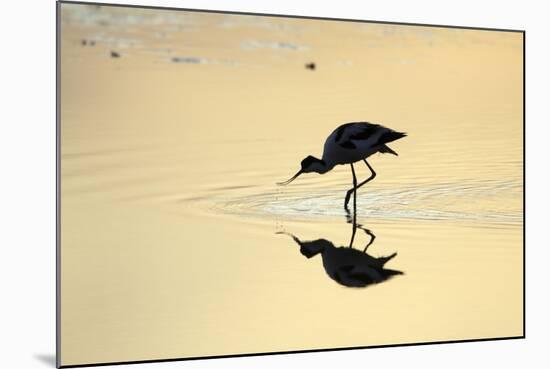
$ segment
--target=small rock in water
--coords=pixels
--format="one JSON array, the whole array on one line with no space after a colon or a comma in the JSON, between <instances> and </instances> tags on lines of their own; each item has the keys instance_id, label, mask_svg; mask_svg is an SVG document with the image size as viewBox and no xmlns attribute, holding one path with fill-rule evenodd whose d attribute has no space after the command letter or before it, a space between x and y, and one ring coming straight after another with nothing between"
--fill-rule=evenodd
<instances>
[{"instance_id":1,"label":"small rock in water","mask_svg":"<svg viewBox=\"0 0 550 369\"><path fill-rule=\"evenodd\" d=\"M83 46L87 46L87 45L91 46L95 46L95 41L93 40L82 39L81 41L81 45Z\"/></svg>"},{"instance_id":2,"label":"small rock in water","mask_svg":"<svg viewBox=\"0 0 550 369\"><path fill-rule=\"evenodd\" d=\"M121 56L118 52L114 51L111 51L111 54L110 54L112 58L119 58Z\"/></svg>"},{"instance_id":3,"label":"small rock in water","mask_svg":"<svg viewBox=\"0 0 550 369\"><path fill-rule=\"evenodd\" d=\"M312 62L310 63L308 63L305 65L306 69L313 70L317 69L316 68L316 64Z\"/></svg>"}]
</instances>

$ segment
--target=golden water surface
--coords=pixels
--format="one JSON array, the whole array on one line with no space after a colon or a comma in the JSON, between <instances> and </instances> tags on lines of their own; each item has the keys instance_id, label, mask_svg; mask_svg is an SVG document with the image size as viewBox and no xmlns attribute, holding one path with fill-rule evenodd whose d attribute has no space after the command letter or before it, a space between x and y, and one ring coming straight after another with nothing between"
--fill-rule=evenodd
<instances>
[{"instance_id":1,"label":"golden water surface","mask_svg":"<svg viewBox=\"0 0 550 369\"><path fill-rule=\"evenodd\" d=\"M523 335L523 260L522 33L139 9L62 4L61 8L61 108L60 112L61 158L61 361L62 365L455 340ZM301 159L310 154L320 158L325 137L341 123L369 120L409 134L389 145L400 155L376 154L369 160L379 176L358 191L357 220L377 238L367 250L373 258L398 253L385 267L404 273L365 288L347 288L329 277L323 266L324 252L307 259L289 233L304 241L324 239L336 246L349 246L352 230L343 207L345 191L351 187L350 166L338 166L325 175L305 174L285 188L274 185L296 173ZM358 229L353 246L361 252L371 237ZM370 175L366 166L359 162L356 167L360 180ZM315 62L315 70L304 67Z\"/></svg>"}]
</instances>

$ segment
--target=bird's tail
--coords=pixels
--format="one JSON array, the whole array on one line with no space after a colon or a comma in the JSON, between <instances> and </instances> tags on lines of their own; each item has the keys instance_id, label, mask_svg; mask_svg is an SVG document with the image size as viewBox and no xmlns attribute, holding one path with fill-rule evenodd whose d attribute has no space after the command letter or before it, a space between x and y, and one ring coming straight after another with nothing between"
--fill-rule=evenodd
<instances>
[{"instance_id":1,"label":"bird's tail","mask_svg":"<svg viewBox=\"0 0 550 369\"><path fill-rule=\"evenodd\" d=\"M389 277L396 275L404 275L404 272L398 270L390 269L384 269L384 273Z\"/></svg>"},{"instance_id":2,"label":"bird's tail","mask_svg":"<svg viewBox=\"0 0 550 369\"><path fill-rule=\"evenodd\" d=\"M380 139L381 143L388 143L404 137L408 135L407 134L402 132L392 131L394 130L388 130L387 132L383 133Z\"/></svg>"},{"instance_id":3,"label":"bird's tail","mask_svg":"<svg viewBox=\"0 0 550 369\"><path fill-rule=\"evenodd\" d=\"M380 153L387 153L392 154L396 156L399 154L386 145L382 145L382 146L379 150Z\"/></svg>"},{"instance_id":4,"label":"bird's tail","mask_svg":"<svg viewBox=\"0 0 550 369\"><path fill-rule=\"evenodd\" d=\"M397 254L395 251L394 253L388 256L380 257L379 260L380 260L384 263L385 263L392 259L396 256L397 256Z\"/></svg>"}]
</instances>

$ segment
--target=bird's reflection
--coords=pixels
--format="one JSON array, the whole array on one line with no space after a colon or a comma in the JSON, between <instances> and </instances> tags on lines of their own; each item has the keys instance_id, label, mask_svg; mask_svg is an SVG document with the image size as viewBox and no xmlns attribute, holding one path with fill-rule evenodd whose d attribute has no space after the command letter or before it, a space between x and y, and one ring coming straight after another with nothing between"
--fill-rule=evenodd
<instances>
[{"instance_id":1,"label":"bird's reflection","mask_svg":"<svg viewBox=\"0 0 550 369\"><path fill-rule=\"evenodd\" d=\"M310 241L303 241L294 235L287 232L277 232L277 234L285 234L291 237L300 247L300 253L309 259L318 254L321 254L324 268L329 277L341 285L348 287L366 287L372 284L380 283L386 281L394 276L404 274L401 271L385 268L385 264L396 256L397 252L388 256L376 257L367 254L367 249L374 241L376 237L370 230L355 222L355 218L351 222L351 217L348 217L348 222L352 224L352 235L350 245L337 247L330 241L322 238ZM362 230L370 239L366 244L362 251L353 247L356 229Z\"/></svg>"}]
</instances>

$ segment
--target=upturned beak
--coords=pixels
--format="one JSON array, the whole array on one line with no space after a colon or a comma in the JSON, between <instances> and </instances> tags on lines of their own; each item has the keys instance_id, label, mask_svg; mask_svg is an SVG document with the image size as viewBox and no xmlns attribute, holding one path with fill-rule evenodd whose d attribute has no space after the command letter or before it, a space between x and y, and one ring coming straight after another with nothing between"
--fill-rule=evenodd
<instances>
[{"instance_id":1,"label":"upturned beak","mask_svg":"<svg viewBox=\"0 0 550 369\"><path fill-rule=\"evenodd\" d=\"M303 173L303 170L299 170L295 175L286 181L282 182L278 182L277 184L280 185L286 185L290 183L294 180L301 174Z\"/></svg>"}]
</instances>

